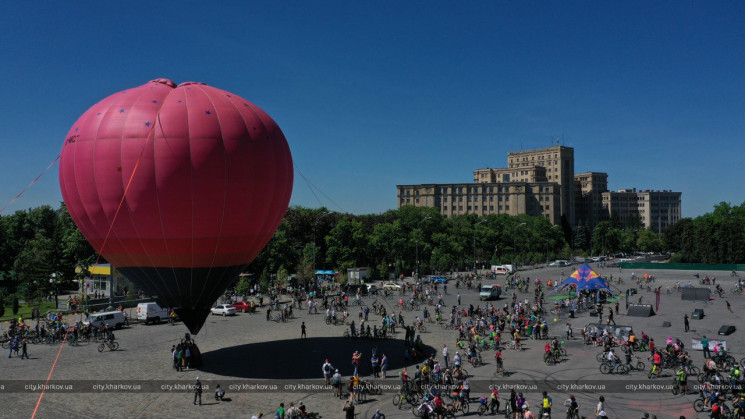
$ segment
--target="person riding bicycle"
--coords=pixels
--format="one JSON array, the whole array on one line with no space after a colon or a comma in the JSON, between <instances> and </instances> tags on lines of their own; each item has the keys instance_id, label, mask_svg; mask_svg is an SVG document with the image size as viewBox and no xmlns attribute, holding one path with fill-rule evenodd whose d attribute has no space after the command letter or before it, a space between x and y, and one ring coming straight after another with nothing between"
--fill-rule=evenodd
<instances>
[{"instance_id":1,"label":"person riding bicycle","mask_svg":"<svg viewBox=\"0 0 745 419\"><path fill-rule=\"evenodd\" d=\"M721 406L718 401L714 401L712 405L710 416L711 419L718 419L722 418L722 410Z\"/></svg>"},{"instance_id":2,"label":"person riding bicycle","mask_svg":"<svg viewBox=\"0 0 745 419\"><path fill-rule=\"evenodd\" d=\"M631 365L633 352L632 351L631 346L628 342L623 348L623 350L625 358L625 362L627 365Z\"/></svg>"},{"instance_id":3,"label":"person riding bicycle","mask_svg":"<svg viewBox=\"0 0 745 419\"><path fill-rule=\"evenodd\" d=\"M687 392L687 374L684 367L682 366L676 371L675 376L675 380L678 384L680 387L680 393L684 396Z\"/></svg>"},{"instance_id":4,"label":"person riding bicycle","mask_svg":"<svg viewBox=\"0 0 745 419\"><path fill-rule=\"evenodd\" d=\"M543 391L542 396L543 396L542 401L542 405L540 411L540 416L543 417L546 413L550 416L551 412L552 400L550 396L548 396L546 391Z\"/></svg>"},{"instance_id":5,"label":"person riding bicycle","mask_svg":"<svg viewBox=\"0 0 745 419\"><path fill-rule=\"evenodd\" d=\"M659 375L661 373L661 369L662 359L661 354L657 351L653 350L652 356L653 360L653 364L657 374Z\"/></svg>"},{"instance_id":6,"label":"person riding bicycle","mask_svg":"<svg viewBox=\"0 0 745 419\"><path fill-rule=\"evenodd\" d=\"M461 365L461 358L459 354L459 351L456 351L456 353L453 359L454 366L455 368L459 368Z\"/></svg>"},{"instance_id":7,"label":"person riding bicycle","mask_svg":"<svg viewBox=\"0 0 745 419\"><path fill-rule=\"evenodd\" d=\"M498 396L499 394L497 390L493 388L492 388L490 392L489 409L492 414L494 414L499 411L500 404Z\"/></svg>"},{"instance_id":8,"label":"person riding bicycle","mask_svg":"<svg viewBox=\"0 0 745 419\"><path fill-rule=\"evenodd\" d=\"M574 395L570 395L570 398L565 401L564 405L567 406L567 418L574 416L578 418L580 417L579 414L578 410L580 405L579 404L576 400Z\"/></svg>"},{"instance_id":9,"label":"person riding bicycle","mask_svg":"<svg viewBox=\"0 0 745 419\"><path fill-rule=\"evenodd\" d=\"M629 345L631 349L636 350L637 348L636 336L635 335L633 331L630 331L628 341L628 345Z\"/></svg>"},{"instance_id":10,"label":"person riding bicycle","mask_svg":"<svg viewBox=\"0 0 745 419\"><path fill-rule=\"evenodd\" d=\"M740 369L740 366L737 364L733 364L733 365L730 370L728 376L730 384L733 388L737 387L739 382L742 377Z\"/></svg>"},{"instance_id":11,"label":"person riding bicycle","mask_svg":"<svg viewBox=\"0 0 745 419\"><path fill-rule=\"evenodd\" d=\"M611 371L617 367L620 363L620 359L615 354L612 348L608 352L606 359L607 359L610 365L611 369Z\"/></svg>"},{"instance_id":12,"label":"person riding bicycle","mask_svg":"<svg viewBox=\"0 0 745 419\"><path fill-rule=\"evenodd\" d=\"M708 359L705 363L703 367L703 372L707 375L712 375L716 373L717 372L717 368L716 363L713 359Z\"/></svg>"},{"instance_id":13,"label":"person riding bicycle","mask_svg":"<svg viewBox=\"0 0 745 419\"><path fill-rule=\"evenodd\" d=\"M423 419L427 419L431 418L434 410L432 406L428 403L423 401L420 405L419 404L418 410L421 414L421 418Z\"/></svg>"}]
</instances>

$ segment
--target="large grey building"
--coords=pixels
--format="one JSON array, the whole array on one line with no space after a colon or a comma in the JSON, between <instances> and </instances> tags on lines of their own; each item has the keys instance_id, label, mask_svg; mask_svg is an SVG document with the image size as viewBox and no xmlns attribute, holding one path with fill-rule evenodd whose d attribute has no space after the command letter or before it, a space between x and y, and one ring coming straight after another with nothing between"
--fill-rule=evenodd
<instances>
[{"instance_id":1,"label":"large grey building","mask_svg":"<svg viewBox=\"0 0 745 419\"><path fill-rule=\"evenodd\" d=\"M661 232L681 218L681 192L628 191L608 192L608 174L601 172L574 173L574 148L557 145L546 148L507 153L507 168L486 168L473 170L473 183L397 185L397 202L399 207L406 205L437 208L445 217L470 213L482 216L492 214L524 214L547 217L553 224L560 224L562 216L573 226L579 223L592 227L601 221L610 219L613 213L624 224L638 219L647 227ZM638 204L630 205L631 199Z\"/></svg>"}]
</instances>

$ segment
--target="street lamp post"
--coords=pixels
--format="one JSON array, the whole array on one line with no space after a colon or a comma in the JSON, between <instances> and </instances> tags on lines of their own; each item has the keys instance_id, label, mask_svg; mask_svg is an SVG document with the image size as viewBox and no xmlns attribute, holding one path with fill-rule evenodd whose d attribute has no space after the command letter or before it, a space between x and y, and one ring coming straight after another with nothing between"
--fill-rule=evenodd
<instances>
[{"instance_id":1,"label":"street lamp post","mask_svg":"<svg viewBox=\"0 0 745 419\"><path fill-rule=\"evenodd\" d=\"M516 238L514 234L513 237L513 249L515 253L515 259L516 257L515 266L515 270L517 271L519 263L519 261L517 253ZM519 224L518 225L518 229L521 225L522 226L527 224L524 222Z\"/></svg>"},{"instance_id":2,"label":"street lamp post","mask_svg":"<svg viewBox=\"0 0 745 419\"><path fill-rule=\"evenodd\" d=\"M53 286L55 295L55 309L58 309L58 296L57 279L57 275L56 273L52 273L50 278L49 281L52 286Z\"/></svg>"},{"instance_id":3,"label":"street lamp post","mask_svg":"<svg viewBox=\"0 0 745 419\"><path fill-rule=\"evenodd\" d=\"M418 235L415 239L415 241L416 271L415 273L416 277L417 282L419 278L419 263L418 242ZM421 224L425 221L432 218L432 217L428 216L421 220L417 225L417 230Z\"/></svg>"},{"instance_id":4,"label":"street lamp post","mask_svg":"<svg viewBox=\"0 0 745 419\"><path fill-rule=\"evenodd\" d=\"M316 266L316 227L319 222L326 216L332 213L330 212L326 212L316 220L313 225L313 256L312 275L315 276Z\"/></svg>"},{"instance_id":5,"label":"street lamp post","mask_svg":"<svg viewBox=\"0 0 745 419\"><path fill-rule=\"evenodd\" d=\"M473 231L473 269L475 275L477 273L476 260L476 226L483 223L487 221L486 219L482 219L482 220L474 224Z\"/></svg>"}]
</instances>

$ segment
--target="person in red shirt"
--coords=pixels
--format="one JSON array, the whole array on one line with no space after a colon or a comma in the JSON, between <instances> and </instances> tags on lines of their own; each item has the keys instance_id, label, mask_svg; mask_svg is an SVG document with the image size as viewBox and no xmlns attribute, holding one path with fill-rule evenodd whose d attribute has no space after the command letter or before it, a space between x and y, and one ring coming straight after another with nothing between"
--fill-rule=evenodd
<instances>
[{"instance_id":1,"label":"person in red shirt","mask_svg":"<svg viewBox=\"0 0 745 419\"><path fill-rule=\"evenodd\" d=\"M655 370L657 375L660 375L661 371L661 365L662 361L660 353L656 351L653 351L653 362Z\"/></svg>"}]
</instances>

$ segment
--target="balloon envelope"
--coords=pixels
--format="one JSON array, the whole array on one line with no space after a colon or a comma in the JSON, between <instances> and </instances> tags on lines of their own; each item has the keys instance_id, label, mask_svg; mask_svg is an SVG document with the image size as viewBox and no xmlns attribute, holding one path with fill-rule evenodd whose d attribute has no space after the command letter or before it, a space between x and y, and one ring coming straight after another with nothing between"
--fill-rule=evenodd
<instances>
[{"instance_id":1,"label":"balloon envelope","mask_svg":"<svg viewBox=\"0 0 745 419\"><path fill-rule=\"evenodd\" d=\"M82 233L95 249L127 277L170 307L174 307L192 333L198 333L214 302L256 256L271 238L286 212L293 185L292 158L285 137L275 121L255 105L236 95L201 83L183 83L177 86L171 80L157 79L140 86L111 95L87 110L72 127L62 148L59 172L62 195L71 216Z\"/></svg>"}]
</instances>

